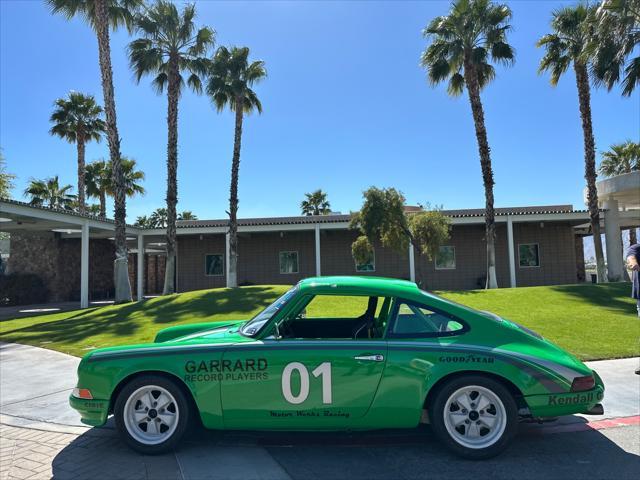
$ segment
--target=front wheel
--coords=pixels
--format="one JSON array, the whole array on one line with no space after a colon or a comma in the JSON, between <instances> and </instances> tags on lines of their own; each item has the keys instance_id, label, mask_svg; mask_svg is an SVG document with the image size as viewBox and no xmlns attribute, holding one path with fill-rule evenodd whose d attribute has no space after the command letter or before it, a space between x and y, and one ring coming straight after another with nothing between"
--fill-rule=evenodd
<instances>
[{"instance_id":1,"label":"front wheel","mask_svg":"<svg viewBox=\"0 0 640 480\"><path fill-rule=\"evenodd\" d=\"M512 395L501 383L483 376L469 375L452 380L440 388L429 412L434 433L447 447L460 456L471 459L486 459L497 455L506 449L517 431L517 407Z\"/></svg>"},{"instance_id":2,"label":"front wheel","mask_svg":"<svg viewBox=\"0 0 640 480\"><path fill-rule=\"evenodd\" d=\"M116 427L127 444L140 453L149 454L158 454L174 449L185 432L189 419L189 403L181 389L172 381L164 377L153 375L146 375L134 379L126 385L117 397L114 410Z\"/></svg>"}]
</instances>

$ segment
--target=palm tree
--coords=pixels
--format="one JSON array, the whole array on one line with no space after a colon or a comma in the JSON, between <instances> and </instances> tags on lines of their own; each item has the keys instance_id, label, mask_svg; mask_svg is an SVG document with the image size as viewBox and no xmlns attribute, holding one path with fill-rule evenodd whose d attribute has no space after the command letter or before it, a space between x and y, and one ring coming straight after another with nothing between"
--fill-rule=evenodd
<instances>
[{"instance_id":1,"label":"palm tree","mask_svg":"<svg viewBox=\"0 0 640 480\"><path fill-rule=\"evenodd\" d=\"M30 198L30 204L35 206L52 208L53 209L60 209L71 210L76 200L76 196L70 193L73 187L69 185L60 186L58 175L43 180L31 179L29 185L24 191L24 195Z\"/></svg>"},{"instance_id":2,"label":"palm tree","mask_svg":"<svg viewBox=\"0 0 640 480\"><path fill-rule=\"evenodd\" d=\"M168 223L168 209L164 208L157 208L149 217L149 224L154 228L166 228Z\"/></svg>"},{"instance_id":3,"label":"palm tree","mask_svg":"<svg viewBox=\"0 0 640 480\"><path fill-rule=\"evenodd\" d=\"M584 141L585 177L587 185L588 206L595 248L597 277L599 282L606 282L605 267L602 244L600 233L600 219L596 186L595 145L592 123L590 102L589 63L585 56L585 48L589 42L588 22L594 13L594 7L589 7L583 4L572 7L565 7L553 12L551 24L554 33L545 35L537 42L537 46L546 48L545 54L540 63L539 72L549 71L551 75L551 83L554 87L572 64L575 73Z\"/></svg>"},{"instance_id":4,"label":"palm tree","mask_svg":"<svg viewBox=\"0 0 640 480\"><path fill-rule=\"evenodd\" d=\"M110 50L110 27L114 29L124 26L130 30L133 23L134 12L143 5L144 0L46 0L54 14L59 13L70 19L78 15L88 22L96 33L99 53L99 62L104 101L107 135L115 185L114 211L115 229L115 242L116 258L114 271L115 285L115 303L130 302L132 298L128 270L128 254L126 240L126 199L124 189L124 179L120 161L120 139L117 128L117 124Z\"/></svg>"},{"instance_id":5,"label":"palm tree","mask_svg":"<svg viewBox=\"0 0 640 480\"><path fill-rule=\"evenodd\" d=\"M634 90L640 83L640 55L630 58L640 45L640 0L603 0L595 13L595 17L591 20L590 31L594 25L593 31L594 35L590 38L586 50L587 55L592 59L592 70L596 84L604 84L609 91L620 81L622 81L622 96L630 96Z\"/></svg>"},{"instance_id":6,"label":"palm tree","mask_svg":"<svg viewBox=\"0 0 640 480\"><path fill-rule=\"evenodd\" d=\"M182 213L178 214L177 219L181 221L192 220L198 220L198 217L190 211L183 211Z\"/></svg>"},{"instance_id":7,"label":"palm tree","mask_svg":"<svg viewBox=\"0 0 640 480\"><path fill-rule=\"evenodd\" d=\"M319 189L311 193L305 193L306 199L301 202L301 211L303 215L311 216L312 215L326 215L330 213L330 203L327 199L327 194L320 189Z\"/></svg>"},{"instance_id":8,"label":"palm tree","mask_svg":"<svg viewBox=\"0 0 640 480\"><path fill-rule=\"evenodd\" d=\"M114 197L115 187L113 180L113 172L111 163L101 159L88 164L86 168L86 180L87 196L99 199L100 203L99 215L104 218L106 217L106 196ZM136 161L123 156L121 159L121 165L124 175L124 190L127 197L132 197L136 194L145 194L145 190L139 182L145 179L145 173L136 169Z\"/></svg>"},{"instance_id":9,"label":"palm tree","mask_svg":"<svg viewBox=\"0 0 640 480\"><path fill-rule=\"evenodd\" d=\"M601 153L602 157L599 170L600 175L608 177L625 174L634 171L640 170L640 144L627 139L626 143L614 144L610 146L609 150Z\"/></svg>"},{"instance_id":10,"label":"palm tree","mask_svg":"<svg viewBox=\"0 0 640 480\"><path fill-rule=\"evenodd\" d=\"M174 4L165 0L159 0L136 18L136 26L142 37L131 42L128 48L131 67L134 71L138 82L145 75L151 74L155 75L152 85L160 95L167 88L168 106L167 120L168 132L167 157L167 233L166 238L167 258L163 294L175 293L176 220L177 190L178 139L178 102L184 82L182 72L189 73L186 83L196 93L202 92L202 83L200 77L206 73L207 60L205 56L209 48L213 46L215 34L213 30L207 27L197 29L194 23L195 5L186 5L180 13Z\"/></svg>"},{"instance_id":11,"label":"palm tree","mask_svg":"<svg viewBox=\"0 0 640 480\"><path fill-rule=\"evenodd\" d=\"M78 205L80 213L84 213L85 209L85 146L87 142L94 140L99 142L105 130L105 124L101 117L103 110L96 102L93 96L71 91L66 98L60 98L55 101L55 108L49 120L55 125L50 129L50 133L77 145L77 171Z\"/></svg>"},{"instance_id":12,"label":"palm tree","mask_svg":"<svg viewBox=\"0 0 640 480\"><path fill-rule=\"evenodd\" d=\"M227 287L237 287L237 221L238 199L238 184L243 117L244 113L250 113L254 110L262 113L262 105L256 94L251 87L265 78L267 74L264 62L259 60L248 63L249 47L232 47L228 49L224 46L218 48L211 63L206 91L219 113L227 106L235 113L234 147L232 160L229 207L229 260L227 282Z\"/></svg>"},{"instance_id":13,"label":"palm tree","mask_svg":"<svg viewBox=\"0 0 640 480\"><path fill-rule=\"evenodd\" d=\"M99 216L106 219L106 184L108 180L106 168L106 162L103 160L96 160L86 165L85 174L86 193L89 198L99 198Z\"/></svg>"},{"instance_id":14,"label":"palm tree","mask_svg":"<svg viewBox=\"0 0 640 480\"><path fill-rule=\"evenodd\" d=\"M608 151L602 152L602 159L599 170L600 175L608 177L624 174L640 170L640 144L628 140L624 143L611 145ZM637 244L636 227L629 228L629 236L630 244Z\"/></svg>"},{"instance_id":15,"label":"palm tree","mask_svg":"<svg viewBox=\"0 0 640 480\"><path fill-rule=\"evenodd\" d=\"M153 228L153 226L149 218L145 215L141 216L138 216L134 222L134 226L138 227L147 228Z\"/></svg>"},{"instance_id":16,"label":"palm tree","mask_svg":"<svg viewBox=\"0 0 640 480\"><path fill-rule=\"evenodd\" d=\"M495 222L493 185L494 181L490 153L480 92L495 76L495 70L490 61L507 65L514 64L514 50L507 42L506 34L510 29L509 21L512 14L508 6L493 3L488 0L455 0L447 16L436 17L423 31L424 36L432 41L421 57L421 65L427 69L430 83L434 86L448 79L448 93L453 96L460 96L466 87L470 101L478 147L485 193L485 216L487 256L487 273L486 288L497 288L495 260Z\"/></svg>"}]
</instances>

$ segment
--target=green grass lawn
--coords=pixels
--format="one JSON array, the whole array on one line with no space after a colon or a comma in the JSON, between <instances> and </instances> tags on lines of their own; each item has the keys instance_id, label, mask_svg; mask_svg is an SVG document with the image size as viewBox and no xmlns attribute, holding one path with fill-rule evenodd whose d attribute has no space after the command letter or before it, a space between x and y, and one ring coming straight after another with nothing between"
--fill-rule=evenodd
<instances>
[{"instance_id":1,"label":"green grass lawn","mask_svg":"<svg viewBox=\"0 0 640 480\"><path fill-rule=\"evenodd\" d=\"M0 340L35 345L80 356L94 348L152 341L158 329L179 324L249 318L287 289L287 286L248 286L232 290L222 289L204 290L148 300L144 302L59 313L26 318L0 321ZM640 321L636 316L635 301L629 297L630 285L625 283L598 285L577 285L455 292L438 292L443 296L481 310L488 310L531 328L584 360L634 356L640 354ZM339 305L325 303L326 315L365 311L362 299Z\"/></svg>"}]
</instances>

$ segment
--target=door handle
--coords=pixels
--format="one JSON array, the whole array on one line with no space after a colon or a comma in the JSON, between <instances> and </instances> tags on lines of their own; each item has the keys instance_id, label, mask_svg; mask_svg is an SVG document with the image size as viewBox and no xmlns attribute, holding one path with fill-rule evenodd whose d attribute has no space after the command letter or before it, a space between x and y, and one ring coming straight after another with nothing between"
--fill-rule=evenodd
<instances>
[{"instance_id":1,"label":"door handle","mask_svg":"<svg viewBox=\"0 0 640 480\"><path fill-rule=\"evenodd\" d=\"M355 360L362 361L371 361L380 362L384 361L384 356L380 354L373 354L369 355L359 355L354 357Z\"/></svg>"}]
</instances>

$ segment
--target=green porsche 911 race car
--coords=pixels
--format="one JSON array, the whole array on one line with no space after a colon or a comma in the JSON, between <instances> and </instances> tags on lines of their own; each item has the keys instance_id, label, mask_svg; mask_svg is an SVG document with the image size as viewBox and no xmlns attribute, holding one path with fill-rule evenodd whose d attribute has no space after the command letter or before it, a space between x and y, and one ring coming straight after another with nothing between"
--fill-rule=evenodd
<instances>
[{"instance_id":1,"label":"green porsche 911 race car","mask_svg":"<svg viewBox=\"0 0 640 480\"><path fill-rule=\"evenodd\" d=\"M192 324L161 329L153 343L97 349L84 356L78 368L78 383L69 400L87 425L101 426L112 413L118 430L129 445L142 453L158 453L176 447L191 420L199 420L207 429L234 430L349 430L413 428L428 422L437 438L453 451L468 458L489 458L505 449L515 434L520 420L540 420L573 413L602 414L603 383L596 372L534 332L490 313L477 311L420 290L413 282L369 277L317 277L301 281L250 320Z\"/></svg>"}]
</instances>

